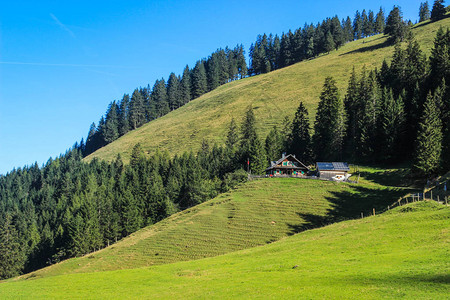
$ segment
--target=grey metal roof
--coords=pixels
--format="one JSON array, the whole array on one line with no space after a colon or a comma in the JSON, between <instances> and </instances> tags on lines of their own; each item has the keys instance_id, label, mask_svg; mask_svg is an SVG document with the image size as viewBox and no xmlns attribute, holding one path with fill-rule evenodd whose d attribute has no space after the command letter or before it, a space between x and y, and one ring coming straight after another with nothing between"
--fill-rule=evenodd
<instances>
[{"instance_id":1,"label":"grey metal roof","mask_svg":"<svg viewBox=\"0 0 450 300\"><path fill-rule=\"evenodd\" d=\"M343 162L317 162L317 169L320 171L350 171L350 169L347 163Z\"/></svg>"}]
</instances>

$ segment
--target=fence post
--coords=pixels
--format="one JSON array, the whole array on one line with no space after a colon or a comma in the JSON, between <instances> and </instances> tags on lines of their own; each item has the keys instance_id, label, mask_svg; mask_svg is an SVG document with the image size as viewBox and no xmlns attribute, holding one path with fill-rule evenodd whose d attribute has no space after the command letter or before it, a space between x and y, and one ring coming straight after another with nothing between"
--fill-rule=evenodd
<instances>
[{"instance_id":1,"label":"fence post","mask_svg":"<svg viewBox=\"0 0 450 300\"><path fill-rule=\"evenodd\" d=\"M375 208L373 208L373 216L375 216Z\"/></svg>"},{"instance_id":2,"label":"fence post","mask_svg":"<svg viewBox=\"0 0 450 300\"><path fill-rule=\"evenodd\" d=\"M363 218L363 212L361 212L361 218Z\"/></svg>"}]
</instances>

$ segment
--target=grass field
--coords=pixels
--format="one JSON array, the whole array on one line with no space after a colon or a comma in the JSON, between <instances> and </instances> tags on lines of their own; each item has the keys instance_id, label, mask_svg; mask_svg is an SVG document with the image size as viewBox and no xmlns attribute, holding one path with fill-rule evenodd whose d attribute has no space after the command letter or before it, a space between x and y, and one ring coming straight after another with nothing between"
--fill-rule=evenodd
<instances>
[{"instance_id":1,"label":"grass field","mask_svg":"<svg viewBox=\"0 0 450 300\"><path fill-rule=\"evenodd\" d=\"M415 299L448 299L450 285L449 236L450 208L433 202L421 202L403 206L384 214L357 220L341 222L322 228L306 231L271 244L211 258L137 269L67 275L25 280L10 280L0 284L0 294L2 299L15 298L51 299L85 298L167 298L176 299L201 298L230 299L234 298L331 299L369 299L392 298Z\"/></svg>"},{"instance_id":2,"label":"grass field","mask_svg":"<svg viewBox=\"0 0 450 300\"><path fill-rule=\"evenodd\" d=\"M380 66L384 58L389 60L393 52L393 47L387 43L384 34L371 37L348 43L338 50L311 60L302 62L270 73L247 78L224 85L157 120L151 122L129 133L112 143L100 149L85 159L88 161L95 157L107 160L113 160L120 152L125 162L129 159L132 147L137 143L141 143L145 151L152 154L156 149L167 150L172 154L180 153L190 150L198 150L204 138L213 142L223 143L227 128L233 116L240 122L248 105L252 105L256 116L258 133L264 138L273 125L280 125L285 116L292 118L300 102L303 101L310 114L311 122L314 118L315 112L324 81L327 76L333 76L336 81L342 96L345 94L349 77L354 66L359 73L365 65L369 70ZM420 23L413 31L423 50L428 56L433 45L434 38L439 26L450 27L450 17L435 23Z\"/></svg>"},{"instance_id":3,"label":"grass field","mask_svg":"<svg viewBox=\"0 0 450 300\"><path fill-rule=\"evenodd\" d=\"M268 178L251 181L243 185L236 190L220 195L214 199L174 215L154 225L143 229L107 248L84 257L71 259L24 276L25 277L42 277L77 272L92 272L141 267L209 257L266 244L307 229L314 228L340 220L359 217L362 212L366 215L372 212L372 208L383 209L401 196L408 193L409 189L387 186L378 183L387 176L384 170L364 168L360 184L337 183L317 180ZM394 171L392 178L397 176Z\"/></svg>"}]
</instances>

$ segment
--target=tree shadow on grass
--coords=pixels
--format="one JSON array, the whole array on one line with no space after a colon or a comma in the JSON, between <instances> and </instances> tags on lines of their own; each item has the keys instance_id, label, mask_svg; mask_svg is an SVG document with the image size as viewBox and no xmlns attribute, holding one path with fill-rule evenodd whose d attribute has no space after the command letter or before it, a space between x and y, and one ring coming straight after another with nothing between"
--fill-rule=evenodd
<instances>
[{"instance_id":1,"label":"tree shadow on grass","mask_svg":"<svg viewBox=\"0 0 450 300\"><path fill-rule=\"evenodd\" d=\"M325 198L330 202L331 206L324 215L307 214L298 212L298 216L302 218L303 222L299 224L287 224L290 230L289 235L295 234L303 231L328 225L333 223L352 219L361 218L361 214L364 216L372 215L374 208L376 213L383 211L391 204L400 197L409 192L405 189L393 188L380 189L363 187L356 185L351 185L350 190L337 192L331 192L332 195Z\"/></svg>"},{"instance_id":2,"label":"tree shadow on grass","mask_svg":"<svg viewBox=\"0 0 450 300\"><path fill-rule=\"evenodd\" d=\"M381 36L377 38L368 42L367 41L367 46L362 47L345 53L340 54L339 56L343 56L351 54L358 53L370 52L392 45L392 43L388 38L385 42L377 44L371 45L374 42L382 38Z\"/></svg>"}]
</instances>

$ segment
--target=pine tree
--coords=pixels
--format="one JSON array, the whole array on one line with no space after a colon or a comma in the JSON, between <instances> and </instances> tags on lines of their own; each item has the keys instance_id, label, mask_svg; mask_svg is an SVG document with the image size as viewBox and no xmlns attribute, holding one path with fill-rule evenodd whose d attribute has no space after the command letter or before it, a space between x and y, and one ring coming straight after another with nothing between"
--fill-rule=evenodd
<instances>
[{"instance_id":1,"label":"pine tree","mask_svg":"<svg viewBox=\"0 0 450 300\"><path fill-rule=\"evenodd\" d=\"M8 214L1 216L0 220L0 279L6 279L20 274L24 267L25 259L24 253L20 250L24 248L20 243L19 235L16 229L12 223L12 217Z\"/></svg>"},{"instance_id":2,"label":"pine tree","mask_svg":"<svg viewBox=\"0 0 450 300\"><path fill-rule=\"evenodd\" d=\"M191 81L190 70L188 65L186 65L185 69L184 69L181 81L181 95L182 103L184 104L188 103L191 99Z\"/></svg>"},{"instance_id":3,"label":"pine tree","mask_svg":"<svg viewBox=\"0 0 450 300\"><path fill-rule=\"evenodd\" d=\"M335 49L335 44L332 36L330 32L328 31L326 35L324 47L326 52L328 53Z\"/></svg>"},{"instance_id":4,"label":"pine tree","mask_svg":"<svg viewBox=\"0 0 450 300\"><path fill-rule=\"evenodd\" d=\"M164 79L163 78L160 80L156 80L151 94L151 98L153 102L155 105L156 113L156 117L161 117L165 115L170 111L168 99L167 90L166 84Z\"/></svg>"},{"instance_id":5,"label":"pine tree","mask_svg":"<svg viewBox=\"0 0 450 300\"><path fill-rule=\"evenodd\" d=\"M387 91L386 88L383 93L379 122L380 122L380 138L378 142L381 147L380 150L380 157L383 162L392 162L396 159L401 158L403 153L400 151L402 144L402 138L404 134L404 125L405 121L403 101L401 97L395 99L391 90Z\"/></svg>"},{"instance_id":6,"label":"pine tree","mask_svg":"<svg viewBox=\"0 0 450 300\"><path fill-rule=\"evenodd\" d=\"M419 22L422 22L427 20L431 18L428 1L426 1L420 4L419 13Z\"/></svg>"},{"instance_id":7,"label":"pine tree","mask_svg":"<svg viewBox=\"0 0 450 300\"><path fill-rule=\"evenodd\" d=\"M283 151L283 136L278 130L276 126L274 126L266 138L265 143L265 148L267 155L268 161L274 161L278 160L281 156L281 154Z\"/></svg>"},{"instance_id":8,"label":"pine tree","mask_svg":"<svg viewBox=\"0 0 450 300\"><path fill-rule=\"evenodd\" d=\"M256 132L255 122L256 122L252 107L249 106L244 117L241 129L241 133L240 152L242 157L241 162L245 164L248 160L251 173L256 174L262 174L266 167L267 167L266 156L264 152L264 149L260 141Z\"/></svg>"},{"instance_id":9,"label":"pine tree","mask_svg":"<svg viewBox=\"0 0 450 300\"><path fill-rule=\"evenodd\" d=\"M141 94L138 89L135 89L133 93L131 98L129 111L129 115L128 119L130 124L129 124L131 129L135 129L139 127L144 124L146 119L145 117L145 113L144 100Z\"/></svg>"},{"instance_id":10,"label":"pine tree","mask_svg":"<svg viewBox=\"0 0 450 300\"><path fill-rule=\"evenodd\" d=\"M294 60L293 59L294 53L293 55L292 39L293 35L291 31L290 31L286 34L283 33L281 39L280 60L280 67L283 67L288 66L292 64Z\"/></svg>"},{"instance_id":11,"label":"pine tree","mask_svg":"<svg viewBox=\"0 0 450 300\"><path fill-rule=\"evenodd\" d=\"M430 58L430 67L429 86L433 91L442 81L444 78L446 82L450 82L450 32L449 28L445 33L443 28L441 26L437 32L435 39L434 46Z\"/></svg>"},{"instance_id":12,"label":"pine tree","mask_svg":"<svg viewBox=\"0 0 450 300\"><path fill-rule=\"evenodd\" d=\"M359 89L358 80L354 67L348 84L347 93L344 100L344 105L347 116L347 122L346 126L347 130L345 142L345 152L347 156L353 159L356 159L357 139L359 132L358 121L361 116L361 108L359 94L360 96Z\"/></svg>"},{"instance_id":13,"label":"pine tree","mask_svg":"<svg viewBox=\"0 0 450 300\"><path fill-rule=\"evenodd\" d=\"M205 67L203 61L198 61L195 66L192 75L192 98L194 99L199 97L205 93L207 92L208 87L207 83L207 79Z\"/></svg>"},{"instance_id":14,"label":"pine tree","mask_svg":"<svg viewBox=\"0 0 450 300\"><path fill-rule=\"evenodd\" d=\"M402 17L402 13L399 7L398 6L394 6L394 7L387 17L386 25L384 31L384 33L390 36L392 40L396 42L399 41L403 41L406 37L409 31L409 29L408 25L404 22Z\"/></svg>"},{"instance_id":15,"label":"pine tree","mask_svg":"<svg viewBox=\"0 0 450 300\"><path fill-rule=\"evenodd\" d=\"M442 142L442 125L437 108L436 107L435 102L431 93L429 93L426 101L424 107L423 115L420 122L418 134L416 142L416 147L413 170L424 176L430 176L437 173L441 162Z\"/></svg>"},{"instance_id":16,"label":"pine tree","mask_svg":"<svg viewBox=\"0 0 450 300\"><path fill-rule=\"evenodd\" d=\"M345 135L345 122L346 122L344 106L342 100L340 99L338 89L335 80L331 77L326 77L323 89L320 98L314 128L313 142L315 154L319 160L328 160L339 159L342 157L343 147L343 142Z\"/></svg>"},{"instance_id":17,"label":"pine tree","mask_svg":"<svg viewBox=\"0 0 450 300\"><path fill-rule=\"evenodd\" d=\"M356 39L357 40L362 38L363 32L362 33L363 27L363 21L361 17L361 15L359 11L356 11L355 16L353 21L353 25L354 39Z\"/></svg>"},{"instance_id":18,"label":"pine tree","mask_svg":"<svg viewBox=\"0 0 450 300\"><path fill-rule=\"evenodd\" d=\"M248 69L246 61L244 48L242 44L241 44L238 49L237 60L237 64L238 68L239 76L241 79L246 77L248 72Z\"/></svg>"},{"instance_id":19,"label":"pine tree","mask_svg":"<svg viewBox=\"0 0 450 300\"><path fill-rule=\"evenodd\" d=\"M444 18L444 17L446 13L446 9L444 5L443 6L444 0L435 0L433 6L431 13L431 19L432 21L436 21L441 19Z\"/></svg>"},{"instance_id":20,"label":"pine tree","mask_svg":"<svg viewBox=\"0 0 450 300\"><path fill-rule=\"evenodd\" d=\"M352 22L349 16L348 16L346 20L342 22L343 26L343 30L345 38L345 41L353 41L354 37L353 30Z\"/></svg>"},{"instance_id":21,"label":"pine tree","mask_svg":"<svg viewBox=\"0 0 450 300\"><path fill-rule=\"evenodd\" d=\"M119 125L118 127L119 131L119 135L121 136L125 134L129 131L129 122L128 118L129 114L129 95L125 93L119 105L119 114L118 112L119 120Z\"/></svg>"},{"instance_id":22,"label":"pine tree","mask_svg":"<svg viewBox=\"0 0 450 300\"><path fill-rule=\"evenodd\" d=\"M119 136L119 129L118 131L119 123L118 108L116 103L114 100L109 106L106 114L104 138L106 143L110 143L117 139Z\"/></svg>"},{"instance_id":23,"label":"pine tree","mask_svg":"<svg viewBox=\"0 0 450 300\"><path fill-rule=\"evenodd\" d=\"M295 154L298 159L304 162L311 162L312 158L310 127L308 112L306 108L303 104L301 101L293 120L291 127L287 140L287 149L291 154Z\"/></svg>"},{"instance_id":24,"label":"pine tree","mask_svg":"<svg viewBox=\"0 0 450 300\"><path fill-rule=\"evenodd\" d=\"M169 77L167 89L168 102L170 110L174 110L180 107L184 104L184 102L182 98L182 91L180 81L178 77L173 73L171 73Z\"/></svg>"},{"instance_id":25,"label":"pine tree","mask_svg":"<svg viewBox=\"0 0 450 300\"><path fill-rule=\"evenodd\" d=\"M384 11L381 6L380 9L376 16L375 23L375 33L383 33L385 28L385 16Z\"/></svg>"},{"instance_id":26,"label":"pine tree","mask_svg":"<svg viewBox=\"0 0 450 300\"><path fill-rule=\"evenodd\" d=\"M366 37L370 36L371 29L371 25L369 22L368 16L365 10L366 9L364 9L361 14L362 24L362 34L365 38Z\"/></svg>"},{"instance_id":27,"label":"pine tree","mask_svg":"<svg viewBox=\"0 0 450 300\"><path fill-rule=\"evenodd\" d=\"M230 149L234 150L235 147L239 141L239 136L238 127L234 118L232 118L228 130L226 142L226 146Z\"/></svg>"}]
</instances>

